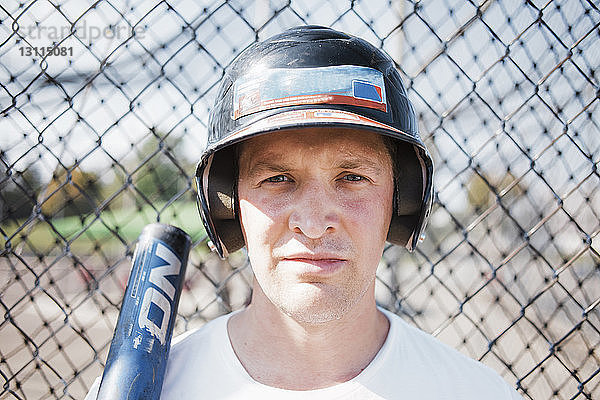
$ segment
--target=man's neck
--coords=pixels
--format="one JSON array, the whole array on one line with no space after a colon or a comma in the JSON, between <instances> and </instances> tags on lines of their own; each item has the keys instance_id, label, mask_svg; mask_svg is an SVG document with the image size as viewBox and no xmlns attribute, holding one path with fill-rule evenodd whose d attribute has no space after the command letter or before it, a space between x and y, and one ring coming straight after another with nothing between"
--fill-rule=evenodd
<instances>
[{"instance_id":1,"label":"man's neck","mask_svg":"<svg viewBox=\"0 0 600 400\"><path fill-rule=\"evenodd\" d=\"M301 323L286 315L270 303L266 304L255 299L246 309L230 318L228 326L228 332L234 350L241 363L252 378L265 385L292 390L310 390L332 386L352 379L369 365L385 341L389 327L389 321L376 307L374 299L366 297L340 319L324 323L314 324Z\"/></svg>"}]
</instances>

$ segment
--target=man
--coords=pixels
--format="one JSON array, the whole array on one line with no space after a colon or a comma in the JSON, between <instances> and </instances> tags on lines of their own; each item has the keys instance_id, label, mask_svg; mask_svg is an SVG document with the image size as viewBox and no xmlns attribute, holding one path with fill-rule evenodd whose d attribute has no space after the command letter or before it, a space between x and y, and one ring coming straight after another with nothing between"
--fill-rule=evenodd
<instances>
[{"instance_id":1,"label":"man","mask_svg":"<svg viewBox=\"0 0 600 400\"><path fill-rule=\"evenodd\" d=\"M211 113L208 144L197 169L199 209L212 245L222 258L246 245L255 277L251 304L241 311L218 318L196 331L173 342L161 397L167 399L514 399L521 398L497 374L402 321L398 316L375 306L375 273L386 241L413 249L418 243L432 204L432 161L418 134L414 112L393 62L381 51L362 40L327 28L310 26L291 29L245 50L228 69Z\"/></svg>"}]
</instances>

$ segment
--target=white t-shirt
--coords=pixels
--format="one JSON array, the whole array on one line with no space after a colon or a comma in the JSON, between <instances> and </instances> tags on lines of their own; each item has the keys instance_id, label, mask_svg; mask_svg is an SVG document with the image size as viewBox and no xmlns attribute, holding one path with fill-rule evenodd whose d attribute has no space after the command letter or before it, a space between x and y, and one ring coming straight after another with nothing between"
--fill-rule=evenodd
<instances>
[{"instance_id":1,"label":"white t-shirt","mask_svg":"<svg viewBox=\"0 0 600 400\"><path fill-rule=\"evenodd\" d=\"M385 343L370 364L356 377L342 384L322 389L307 391L294 391L275 388L264 385L251 378L235 355L227 334L227 322L230 314L215 319L193 333L174 339L170 352L161 396L161 400L222 399L273 399L282 400L305 399L315 400L334 399L369 399L494 400L514 400L523 398L497 374L486 366L465 356L429 335L409 325L395 314L382 310L390 321L390 328ZM95 400L100 380L98 377L85 400Z\"/></svg>"}]
</instances>

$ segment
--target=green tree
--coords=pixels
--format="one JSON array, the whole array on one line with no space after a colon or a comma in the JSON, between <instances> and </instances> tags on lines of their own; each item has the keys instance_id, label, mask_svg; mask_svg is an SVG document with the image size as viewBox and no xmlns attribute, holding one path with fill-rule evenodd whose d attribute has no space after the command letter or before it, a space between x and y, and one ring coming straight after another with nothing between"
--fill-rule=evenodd
<instances>
[{"instance_id":1,"label":"green tree","mask_svg":"<svg viewBox=\"0 0 600 400\"><path fill-rule=\"evenodd\" d=\"M132 169L136 170L132 177L132 182L138 192L151 201L165 202L171 200L179 193L187 188L187 178L188 166L185 161L175 156L179 153L176 147L180 146L180 141L172 135L163 140L164 135L158 135L152 135L137 149L137 158L132 164Z\"/></svg>"},{"instance_id":2,"label":"green tree","mask_svg":"<svg viewBox=\"0 0 600 400\"><path fill-rule=\"evenodd\" d=\"M92 212L96 207L100 198L100 186L96 174L84 171L79 166L75 166L62 171L59 173L55 172L51 180L45 188L45 193L41 196L42 200L41 208L44 215L55 217L63 217L73 215L80 215Z\"/></svg>"},{"instance_id":3,"label":"green tree","mask_svg":"<svg viewBox=\"0 0 600 400\"><path fill-rule=\"evenodd\" d=\"M0 222L4 222L10 219L23 219L29 217L35 207L37 194L40 187L40 178L38 173L31 165L23 171L16 170L13 168L8 168L4 162L0 162Z\"/></svg>"}]
</instances>

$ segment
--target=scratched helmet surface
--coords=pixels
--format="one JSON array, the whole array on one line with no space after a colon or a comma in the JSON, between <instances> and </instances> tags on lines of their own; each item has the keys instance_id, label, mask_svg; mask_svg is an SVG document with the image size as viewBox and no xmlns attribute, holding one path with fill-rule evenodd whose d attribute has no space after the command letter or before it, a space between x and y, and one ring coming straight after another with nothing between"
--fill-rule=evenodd
<instances>
[{"instance_id":1,"label":"scratched helmet surface","mask_svg":"<svg viewBox=\"0 0 600 400\"><path fill-rule=\"evenodd\" d=\"M291 129L305 128L338 127L341 135L346 127L377 133L394 139L395 184L394 211L387 238L389 242L414 250L424 228L431 208L433 189L432 184L433 162L419 134L414 109L408 98L399 73L390 57L364 40L326 27L303 26L291 29L250 46L237 57L225 72L209 120L207 143L196 170L196 180L198 192L198 206L207 234L221 258L245 246L237 213L236 187L237 171L233 145L254 136Z\"/></svg>"}]
</instances>

